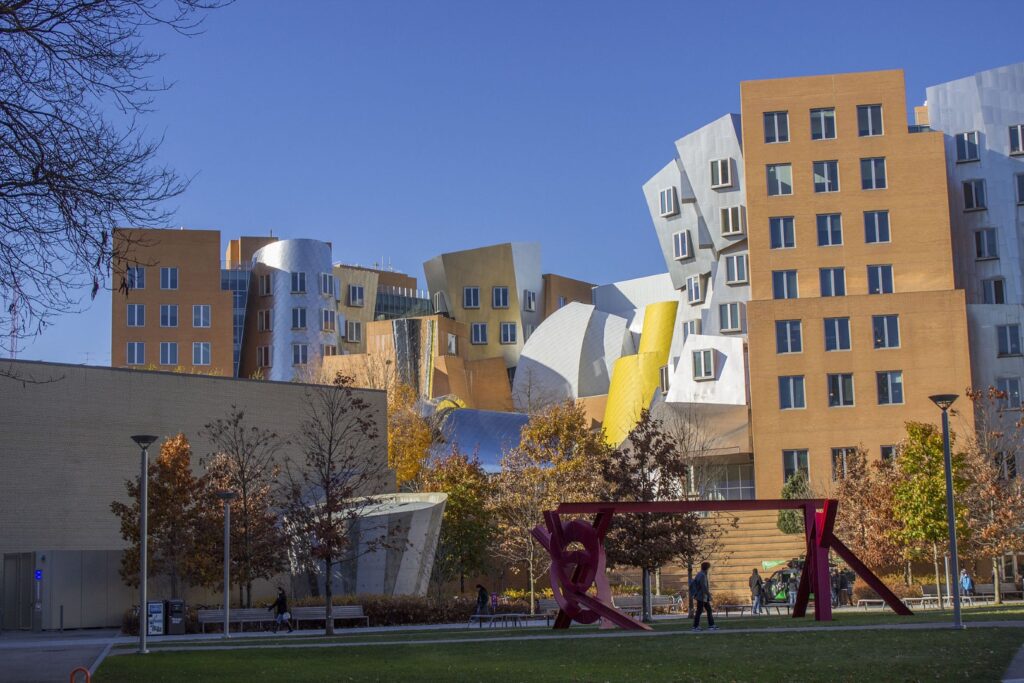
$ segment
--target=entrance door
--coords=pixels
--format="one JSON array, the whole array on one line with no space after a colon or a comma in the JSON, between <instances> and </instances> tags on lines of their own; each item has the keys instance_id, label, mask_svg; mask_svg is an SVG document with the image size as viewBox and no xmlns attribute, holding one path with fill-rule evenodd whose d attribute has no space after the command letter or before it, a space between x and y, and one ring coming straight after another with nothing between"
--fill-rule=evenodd
<instances>
[{"instance_id":1,"label":"entrance door","mask_svg":"<svg viewBox=\"0 0 1024 683\"><path fill-rule=\"evenodd\" d=\"M3 555L3 628L7 630L31 629L32 598L34 562L33 553L12 553Z\"/></svg>"}]
</instances>

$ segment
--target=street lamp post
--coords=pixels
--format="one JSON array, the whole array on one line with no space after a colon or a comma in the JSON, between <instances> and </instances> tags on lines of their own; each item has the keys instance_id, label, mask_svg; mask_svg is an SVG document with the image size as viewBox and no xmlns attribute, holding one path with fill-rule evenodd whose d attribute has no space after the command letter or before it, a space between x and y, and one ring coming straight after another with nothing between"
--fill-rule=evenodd
<instances>
[{"instance_id":1,"label":"street lamp post","mask_svg":"<svg viewBox=\"0 0 1024 683\"><path fill-rule=\"evenodd\" d=\"M140 595L139 622L139 654L148 654L146 642L148 623L147 588L148 502L148 448L159 438L151 435L135 435L130 438L141 448L140 490L140 549L139 553Z\"/></svg>"},{"instance_id":2,"label":"street lamp post","mask_svg":"<svg viewBox=\"0 0 1024 683\"><path fill-rule=\"evenodd\" d=\"M928 397L942 410L942 423L944 458L944 464L946 487L946 507L949 538L952 581L950 588L950 592L953 608L953 629L962 629L961 611L959 585L959 568L955 521L955 514L953 493L952 470L948 410L958 396L954 394L941 394Z\"/></svg>"},{"instance_id":3,"label":"street lamp post","mask_svg":"<svg viewBox=\"0 0 1024 683\"><path fill-rule=\"evenodd\" d=\"M224 547L223 568L224 600L224 629L223 638L229 638L230 586L230 502L237 497L237 493L230 491L220 491L215 495L223 501L224 517Z\"/></svg>"}]
</instances>

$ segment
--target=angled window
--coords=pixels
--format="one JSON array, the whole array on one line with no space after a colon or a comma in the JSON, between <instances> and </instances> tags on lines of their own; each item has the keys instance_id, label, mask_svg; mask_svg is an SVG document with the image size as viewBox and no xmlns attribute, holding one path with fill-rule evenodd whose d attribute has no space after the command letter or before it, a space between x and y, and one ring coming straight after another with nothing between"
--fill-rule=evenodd
<instances>
[{"instance_id":1,"label":"angled window","mask_svg":"<svg viewBox=\"0 0 1024 683\"><path fill-rule=\"evenodd\" d=\"M178 290L178 268L174 267L161 268L161 290Z\"/></svg>"},{"instance_id":2,"label":"angled window","mask_svg":"<svg viewBox=\"0 0 1024 683\"><path fill-rule=\"evenodd\" d=\"M879 103L873 105L860 105L857 107L858 127L858 134L862 137L883 135L882 114L882 107Z\"/></svg>"},{"instance_id":3,"label":"angled window","mask_svg":"<svg viewBox=\"0 0 1024 683\"><path fill-rule=\"evenodd\" d=\"M848 407L854 405L854 392L853 377L852 373L839 373L827 375L828 395L828 403L829 407Z\"/></svg>"},{"instance_id":4,"label":"angled window","mask_svg":"<svg viewBox=\"0 0 1024 683\"><path fill-rule=\"evenodd\" d=\"M824 318L824 329L825 351L848 351L851 347L850 320L848 317Z\"/></svg>"},{"instance_id":5,"label":"angled window","mask_svg":"<svg viewBox=\"0 0 1024 683\"><path fill-rule=\"evenodd\" d=\"M169 328L178 327L178 305L174 304L162 304L160 307L160 326Z\"/></svg>"},{"instance_id":6,"label":"angled window","mask_svg":"<svg viewBox=\"0 0 1024 683\"><path fill-rule=\"evenodd\" d=\"M876 315L872 317L873 340L875 349L888 349L900 347L900 337L899 330L898 315L894 314L888 315Z\"/></svg>"},{"instance_id":7,"label":"angled window","mask_svg":"<svg viewBox=\"0 0 1024 683\"><path fill-rule=\"evenodd\" d=\"M515 322L500 322L500 344L515 344L517 341L517 328Z\"/></svg>"},{"instance_id":8,"label":"angled window","mask_svg":"<svg viewBox=\"0 0 1024 683\"><path fill-rule=\"evenodd\" d=\"M292 344L292 351L293 353L292 364L297 366L300 365L306 365L308 362L308 345L303 343Z\"/></svg>"},{"instance_id":9,"label":"angled window","mask_svg":"<svg viewBox=\"0 0 1024 683\"><path fill-rule=\"evenodd\" d=\"M306 293L306 272L290 272L291 280L291 286L290 291L294 294Z\"/></svg>"},{"instance_id":10,"label":"angled window","mask_svg":"<svg viewBox=\"0 0 1024 683\"><path fill-rule=\"evenodd\" d=\"M478 286L468 286L463 288L463 308L468 309L475 309L480 307L480 292Z\"/></svg>"},{"instance_id":11,"label":"angled window","mask_svg":"<svg viewBox=\"0 0 1024 683\"><path fill-rule=\"evenodd\" d=\"M867 267L868 281L868 294L891 294L894 290L893 270L891 265L887 264L881 265L870 265Z\"/></svg>"},{"instance_id":12,"label":"angled window","mask_svg":"<svg viewBox=\"0 0 1024 683\"><path fill-rule=\"evenodd\" d=\"M126 363L129 365L141 365L145 364L145 342L127 342L127 354Z\"/></svg>"},{"instance_id":13,"label":"angled window","mask_svg":"<svg viewBox=\"0 0 1024 683\"><path fill-rule=\"evenodd\" d=\"M670 380L670 369L668 365L664 365L659 368L659 383L660 389L663 395L668 393Z\"/></svg>"},{"instance_id":14,"label":"angled window","mask_svg":"<svg viewBox=\"0 0 1024 683\"><path fill-rule=\"evenodd\" d=\"M998 356L1002 357L1021 355L1021 337L1019 324L996 325Z\"/></svg>"},{"instance_id":15,"label":"angled window","mask_svg":"<svg viewBox=\"0 0 1024 683\"><path fill-rule=\"evenodd\" d=\"M786 481L800 471L809 480L808 449L792 449L790 450L783 450L783 459L784 481Z\"/></svg>"},{"instance_id":16,"label":"angled window","mask_svg":"<svg viewBox=\"0 0 1024 683\"><path fill-rule=\"evenodd\" d=\"M659 193L659 204L660 216L665 217L676 215L679 211L676 189L675 186L663 189Z\"/></svg>"},{"instance_id":17,"label":"angled window","mask_svg":"<svg viewBox=\"0 0 1024 683\"><path fill-rule=\"evenodd\" d=\"M698 275L687 277L686 283L687 299L689 304L694 305L704 302L704 293L703 289L702 276Z\"/></svg>"},{"instance_id":18,"label":"angled window","mask_svg":"<svg viewBox=\"0 0 1024 683\"><path fill-rule=\"evenodd\" d=\"M259 276L259 292L260 296L268 296L272 295L272 274L264 274Z\"/></svg>"},{"instance_id":19,"label":"angled window","mask_svg":"<svg viewBox=\"0 0 1024 683\"><path fill-rule=\"evenodd\" d=\"M210 342L193 342L192 349L192 364L198 366L209 366L211 363L211 346Z\"/></svg>"},{"instance_id":20,"label":"angled window","mask_svg":"<svg viewBox=\"0 0 1024 683\"><path fill-rule=\"evenodd\" d=\"M682 322L683 336L684 341L692 334L701 334L701 319L695 319Z\"/></svg>"},{"instance_id":21,"label":"angled window","mask_svg":"<svg viewBox=\"0 0 1024 683\"><path fill-rule=\"evenodd\" d=\"M1022 408L1020 378L1018 377L1004 377L996 379L996 388L1002 395L999 400L999 405L1001 409L1018 409Z\"/></svg>"},{"instance_id":22,"label":"angled window","mask_svg":"<svg viewBox=\"0 0 1024 683\"><path fill-rule=\"evenodd\" d=\"M891 371L876 372L878 401L878 405L894 405L903 403L903 383L902 372L898 370Z\"/></svg>"},{"instance_id":23,"label":"angled window","mask_svg":"<svg viewBox=\"0 0 1024 683\"><path fill-rule=\"evenodd\" d=\"M979 135L977 131L958 133L955 137L956 145L956 159L958 163L977 161L979 158Z\"/></svg>"},{"instance_id":24,"label":"angled window","mask_svg":"<svg viewBox=\"0 0 1024 683\"><path fill-rule=\"evenodd\" d=\"M1005 282L1003 278L990 278L982 281L982 298L984 304L1005 304Z\"/></svg>"},{"instance_id":25,"label":"angled window","mask_svg":"<svg viewBox=\"0 0 1024 683\"><path fill-rule=\"evenodd\" d=\"M452 356L458 355L458 340L457 335L448 332L447 337L447 354Z\"/></svg>"},{"instance_id":26,"label":"angled window","mask_svg":"<svg viewBox=\"0 0 1024 683\"><path fill-rule=\"evenodd\" d=\"M862 179L862 190L868 190L885 189L887 186L885 158L879 157L874 158L865 158L860 160Z\"/></svg>"},{"instance_id":27,"label":"angled window","mask_svg":"<svg viewBox=\"0 0 1024 683\"><path fill-rule=\"evenodd\" d=\"M764 124L765 144L789 142L788 112L781 111L779 112L768 112L764 113Z\"/></svg>"},{"instance_id":28,"label":"angled window","mask_svg":"<svg viewBox=\"0 0 1024 683\"><path fill-rule=\"evenodd\" d=\"M783 320L775 322L777 353L781 354L786 353L798 353L802 352L802 325L800 320Z\"/></svg>"},{"instance_id":29,"label":"angled window","mask_svg":"<svg viewBox=\"0 0 1024 683\"><path fill-rule=\"evenodd\" d=\"M689 232L685 230L673 234L673 255L675 260L684 260L693 257L691 242Z\"/></svg>"},{"instance_id":30,"label":"angled window","mask_svg":"<svg viewBox=\"0 0 1024 683\"><path fill-rule=\"evenodd\" d=\"M127 327L145 327L145 304L127 304Z\"/></svg>"},{"instance_id":31,"label":"angled window","mask_svg":"<svg viewBox=\"0 0 1024 683\"><path fill-rule=\"evenodd\" d=\"M725 159L718 159L710 161L711 167L711 186L713 189L729 187L732 185L731 172L731 160L727 158Z\"/></svg>"},{"instance_id":32,"label":"angled window","mask_svg":"<svg viewBox=\"0 0 1024 683\"><path fill-rule=\"evenodd\" d=\"M787 299L798 298L798 282L796 270L772 271L773 299Z\"/></svg>"},{"instance_id":33,"label":"angled window","mask_svg":"<svg viewBox=\"0 0 1024 683\"><path fill-rule=\"evenodd\" d=\"M364 295L364 285L358 285L350 284L348 287L348 305L352 307L363 307L365 302Z\"/></svg>"},{"instance_id":34,"label":"angled window","mask_svg":"<svg viewBox=\"0 0 1024 683\"><path fill-rule=\"evenodd\" d=\"M889 211L864 211L865 242L869 244L876 243L887 243L891 241L890 236Z\"/></svg>"},{"instance_id":35,"label":"angled window","mask_svg":"<svg viewBox=\"0 0 1024 683\"><path fill-rule=\"evenodd\" d=\"M838 162L834 160L828 161L817 161L813 162L814 193L839 192L839 179Z\"/></svg>"},{"instance_id":36,"label":"angled window","mask_svg":"<svg viewBox=\"0 0 1024 683\"><path fill-rule=\"evenodd\" d=\"M292 329L305 329L307 323L306 308L302 307L294 307L291 312L292 314Z\"/></svg>"},{"instance_id":37,"label":"angled window","mask_svg":"<svg viewBox=\"0 0 1024 683\"><path fill-rule=\"evenodd\" d=\"M767 182L767 191L769 196L792 195L792 169L791 164L770 164L766 166Z\"/></svg>"},{"instance_id":38,"label":"angled window","mask_svg":"<svg viewBox=\"0 0 1024 683\"><path fill-rule=\"evenodd\" d=\"M819 214L816 218L817 226L818 246L839 246L843 244L842 225L841 214L835 213L833 214Z\"/></svg>"},{"instance_id":39,"label":"angled window","mask_svg":"<svg viewBox=\"0 0 1024 683\"><path fill-rule=\"evenodd\" d=\"M321 330L333 332L336 331L336 311L332 309L322 309L321 322Z\"/></svg>"},{"instance_id":40,"label":"angled window","mask_svg":"<svg viewBox=\"0 0 1024 683\"><path fill-rule=\"evenodd\" d=\"M748 254L727 255L725 259L726 269L726 284L743 284L748 282Z\"/></svg>"},{"instance_id":41,"label":"angled window","mask_svg":"<svg viewBox=\"0 0 1024 683\"><path fill-rule=\"evenodd\" d=\"M845 478L847 474L847 461L848 457L854 455L857 450L853 447L840 447L831 449L832 461L832 477L833 481Z\"/></svg>"},{"instance_id":42,"label":"angled window","mask_svg":"<svg viewBox=\"0 0 1024 683\"><path fill-rule=\"evenodd\" d=\"M719 305L720 321L720 331L724 333L735 332L742 332L742 314L740 302L732 302Z\"/></svg>"},{"instance_id":43,"label":"angled window","mask_svg":"<svg viewBox=\"0 0 1024 683\"><path fill-rule=\"evenodd\" d=\"M741 206L734 206L721 209L720 216L721 233L728 236L735 235L740 235L744 233L743 224L743 212Z\"/></svg>"},{"instance_id":44,"label":"angled window","mask_svg":"<svg viewBox=\"0 0 1024 683\"><path fill-rule=\"evenodd\" d=\"M506 286L496 286L492 288L492 309L504 309L509 308L509 288Z\"/></svg>"},{"instance_id":45,"label":"angled window","mask_svg":"<svg viewBox=\"0 0 1024 683\"><path fill-rule=\"evenodd\" d=\"M1010 154L1014 155L1019 154L1024 154L1024 124L1017 124L1009 127Z\"/></svg>"},{"instance_id":46,"label":"angled window","mask_svg":"<svg viewBox=\"0 0 1024 683\"><path fill-rule=\"evenodd\" d=\"M834 139L836 137L835 112L834 108L820 108L810 110L811 124L811 134L812 140Z\"/></svg>"},{"instance_id":47,"label":"angled window","mask_svg":"<svg viewBox=\"0 0 1024 683\"><path fill-rule=\"evenodd\" d=\"M362 341L362 321L347 320L346 323L346 342L351 343L358 343Z\"/></svg>"},{"instance_id":48,"label":"angled window","mask_svg":"<svg viewBox=\"0 0 1024 683\"><path fill-rule=\"evenodd\" d=\"M531 312L536 311L536 292L524 289L523 306L524 311Z\"/></svg>"},{"instance_id":49,"label":"angled window","mask_svg":"<svg viewBox=\"0 0 1024 683\"><path fill-rule=\"evenodd\" d=\"M193 328L207 328L211 327L211 306L207 304L203 305L192 305L193 321Z\"/></svg>"},{"instance_id":50,"label":"angled window","mask_svg":"<svg viewBox=\"0 0 1024 683\"><path fill-rule=\"evenodd\" d=\"M178 346L176 342L160 342L160 364L165 365L176 366L178 363Z\"/></svg>"},{"instance_id":51,"label":"angled window","mask_svg":"<svg viewBox=\"0 0 1024 683\"><path fill-rule=\"evenodd\" d=\"M975 234L976 259L981 260L994 259L998 258L997 239L995 228L984 228L976 231Z\"/></svg>"},{"instance_id":52,"label":"angled window","mask_svg":"<svg viewBox=\"0 0 1024 683\"><path fill-rule=\"evenodd\" d=\"M714 357L714 350L710 349L698 350L692 352L693 374L693 379L697 381L704 381L714 379L715 372Z\"/></svg>"},{"instance_id":53,"label":"angled window","mask_svg":"<svg viewBox=\"0 0 1024 683\"><path fill-rule=\"evenodd\" d=\"M482 345L487 344L487 323L471 323L471 343L475 345Z\"/></svg>"},{"instance_id":54,"label":"angled window","mask_svg":"<svg viewBox=\"0 0 1024 683\"><path fill-rule=\"evenodd\" d=\"M145 289L145 268L140 266L134 266L132 267L128 267L126 273L126 282L127 286L130 290L134 289L141 290Z\"/></svg>"},{"instance_id":55,"label":"angled window","mask_svg":"<svg viewBox=\"0 0 1024 683\"><path fill-rule=\"evenodd\" d=\"M806 407L803 376L779 376L779 401L780 409L801 409Z\"/></svg>"},{"instance_id":56,"label":"angled window","mask_svg":"<svg viewBox=\"0 0 1024 683\"><path fill-rule=\"evenodd\" d=\"M964 211L984 210L987 206L985 183L984 179L973 179L962 182L964 202Z\"/></svg>"},{"instance_id":57,"label":"angled window","mask_svg":"<svg viewBox=\"0 0 1024 683\"><path fill-rule=\"evenodd\" d=\"M770 235L770 246L772 249L795 248L795 240L794 217L774 217L769 219Z\"/></svg>"},{"instance_id":58,"label":"angled window","mask_svg":"<svg viewBox=\"0 0 1024 683\"><path fill-rule=\"evenodd\" d=\"M823 268L819 269L820 290L820 296L824 297L845 296L845 272L844 268L832 267L834 268Z\"/></svg>"}]
</instances>

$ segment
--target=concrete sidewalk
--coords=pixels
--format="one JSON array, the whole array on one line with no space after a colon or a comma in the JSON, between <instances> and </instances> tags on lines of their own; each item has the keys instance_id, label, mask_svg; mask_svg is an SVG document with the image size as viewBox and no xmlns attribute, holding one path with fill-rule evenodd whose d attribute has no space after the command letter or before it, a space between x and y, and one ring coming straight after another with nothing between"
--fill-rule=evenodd
<instances>
[{"instance_id":1,"label":"concrete sidewalk","mask_svg":"<svg viewBox=\"0 0 1024 683\"><path fill-rule=\"evenodd\" d=\"M1024 683L1024 646L1022 646L1013 659L1002 679L1002 683Z\"/></svg>"},{"instance_id":2,"label":"concrete sidewalk","mask_svg":"<svg viewBox=\"0 0 1024 683\"><path fill-rule=\"evenodd\" d=\"M5 631L0 639L0 683L67 683L71 671L78 667L85 667L93 674L118 635L118 631L111 629L60 633L56 632L38 633Z\"/></svg>"}]
</instances>

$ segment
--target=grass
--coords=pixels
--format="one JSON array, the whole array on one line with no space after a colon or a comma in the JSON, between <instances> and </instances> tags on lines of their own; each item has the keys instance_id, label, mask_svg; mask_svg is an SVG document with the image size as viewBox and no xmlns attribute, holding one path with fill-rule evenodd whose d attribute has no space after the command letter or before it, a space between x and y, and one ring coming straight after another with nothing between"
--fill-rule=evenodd
<instances>
[{"instance_id":1,"label":"grass","mask_svg":"<svg viewBox=\"0 0 1024 683\"><path fill-rule=\"evenodd\" d=\"M94 679L100 683L131 681L176 682L277 680L300 681L528 681L532 683L575 681L838 681L998 680L1024 639L1024 630L980 628L963 631L857 631L731 634L681 634L677 636L462 643L417 645L414 639L402 646L346 648L274 648L234 651L157 652L147 656L107 657Z\"/></svg>"}]
</instances>

